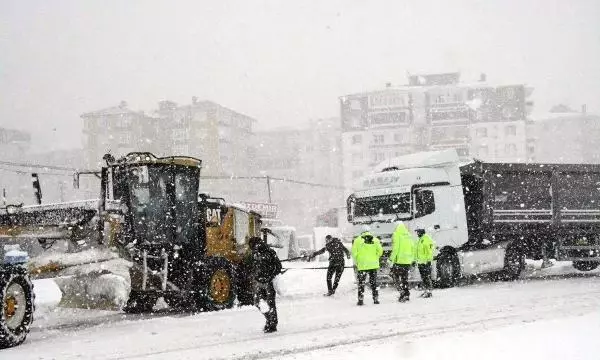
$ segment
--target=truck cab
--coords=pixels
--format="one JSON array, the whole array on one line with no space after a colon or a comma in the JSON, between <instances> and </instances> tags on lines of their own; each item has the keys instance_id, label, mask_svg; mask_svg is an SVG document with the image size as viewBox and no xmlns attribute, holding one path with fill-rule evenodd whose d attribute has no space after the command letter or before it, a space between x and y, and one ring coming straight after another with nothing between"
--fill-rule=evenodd
<instances>
[{"instance_id":1,"label":"truck cab","mask_svg":"<svg viewBox=\"0 0 600 360\"><path fill-rule=\"evenodd\" d=\"M365 177L355 186L355 190L347 200L348 210L348 219L354 226L354 234L358 235L364 225L368 225L375 236L379 237L384 248L384 260L391 254L391 237L398 221L403 222L408 228L416 239L415 229L425 229L435 240L439 250L446 247L457 248L468 240L466 218L459 167L460 160L455 152L442 151L429 153L409 155L393 159L381 164L374 169L374 173ZM383 278L389 280L386 262L382 261L384 265L381 274Z\"/></svg>"}]
</instances>

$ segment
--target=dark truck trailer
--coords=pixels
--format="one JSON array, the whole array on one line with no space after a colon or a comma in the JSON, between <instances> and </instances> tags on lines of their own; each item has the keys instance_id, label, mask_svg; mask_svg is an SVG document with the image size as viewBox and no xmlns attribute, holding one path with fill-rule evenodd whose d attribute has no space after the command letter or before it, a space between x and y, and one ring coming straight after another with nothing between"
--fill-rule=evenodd
<instances>
[{"instance_id":1,"label":"dark truck trailer","mask_svg":"<svg viewBox=\"0 0 600 360\"><path fill-rule=\"evenodd\" d=\"M595 269L600 263L600 165L586 164L533 164L511 163L486 163L477 161L460 168L465 204L469 240L466 246L477 246L477 244L492 244L507 240L517 244L521 254L528 258L541 259L544 251L558 260L571 261L577 269L586 271Z\"/></svg>"}]
</instances>

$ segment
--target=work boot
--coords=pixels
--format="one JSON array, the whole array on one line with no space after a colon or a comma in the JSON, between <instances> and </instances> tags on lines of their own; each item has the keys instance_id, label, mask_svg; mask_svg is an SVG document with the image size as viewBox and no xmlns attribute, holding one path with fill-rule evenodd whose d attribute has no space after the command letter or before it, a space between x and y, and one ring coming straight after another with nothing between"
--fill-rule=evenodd
<instances>
[{"instance_id":1,"label":"work boot","mask_svg":"<svg viewBox=\"0 0 600 360\"><path fill-rule=\"evenodd\" d=\"M379 300L376 298L373 300L374 305L375 304L380 304Z\"/></svg>"},{"instance_id":2,"label":"work boot","mask_svg":"<svg viewBox=\"0 0 600 360\"><path fill-rule=\"evenodd\" d=\"M363 300L358 300L357 305L358 306L363 306L364 305Z\"/></svg>"},{"instance_id":3,"label":"work boot","mask_svg":"<svg viewBox=\"0 0 600 360\"><path fill-rule=\"evenodd\" d=\"M265 326L265 328L263 330L264 333L272 333L277 331L277 328L273 326Z\"/></svg>"},{"instance_id":4,"label":"work boot","mask_svg":"<svg viewBox=\"0 0 600 360\"><path fill-rule=\"evenodd\" d=\"M325 292L324 296L330 296L334 295L335 292L334 291L330 291L326 293Z\"/></svg>"}]
</instances>

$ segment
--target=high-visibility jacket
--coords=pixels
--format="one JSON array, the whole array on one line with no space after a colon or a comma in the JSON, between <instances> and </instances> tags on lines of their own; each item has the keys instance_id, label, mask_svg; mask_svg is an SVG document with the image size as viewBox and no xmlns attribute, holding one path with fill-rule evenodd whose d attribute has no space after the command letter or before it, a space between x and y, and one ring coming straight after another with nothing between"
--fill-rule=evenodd
<instances>
[{"instance_id":1,"label":"high-visibility jacket","mask_svg":"<svg viewBox=\"0 0 600 360\"><path fill-rule=\"evenodd\" d=\"M394 264L408 265L412 264L415 260L415 244L413 239L409 233L407 228L403 223L399 223L392 235L392 252L390 256L390 261Z\"/></svg>"},{"instance_id":2,"label":"high-visibility jacket","mask_svg":"<svg viewBox=\"0 0 600 360\"><path fill-rule=\"evenodd\" d=\"M418 264L425 264L431 262L433 259L433 255L435 247L435 244L433 240L429 235L425 233L425 234L420 237L417 242L416 251L416 260Z\"/></svg>"},{"instance_id":3,"label":"high-visibility jacket","mask_svg":"<svg viewBox=\"0 0 600 360\"><path fill-rule=\"evenodd\" d=\"M380 240L368 232L361 233L361 235L354 239L351 251L355 266L356 266L358 271L379 269L380 265L380 258L383 253L383 249Z\"/></svg>"}]
</instances>

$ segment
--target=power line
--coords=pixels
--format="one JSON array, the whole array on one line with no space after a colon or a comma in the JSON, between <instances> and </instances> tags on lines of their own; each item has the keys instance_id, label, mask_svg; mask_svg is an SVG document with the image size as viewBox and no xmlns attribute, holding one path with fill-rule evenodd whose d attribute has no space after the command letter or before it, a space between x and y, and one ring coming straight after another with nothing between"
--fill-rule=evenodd
<instances>
[{"instance_id":1,"label":"power line","mask_svg":"<svg viewBox=\"0 0 600 360\"><path fill-rule=\"evenodd\" d=\"M51 165L33 164L27 163L23 163L4 161L0 161L0 165L4 165L18 167L45 169L63 171L78 171L79 169L68 167L59 166Z\"/></svg>"},{"instance_id":2,"label":"power line","mask_svg":"<svg viewBox=\"0 0 600 360\"><path fill-rule=\"evenodd\" d=\"M28 171L13 169L4 168L0 167L0 171L10 172L18 174L29 175L31 175L32 171ZM73 175L68 174L52 173L48 172L44 172L34 171L39 175L46 175L53 176L66 177L70 177Z\"/></svg>"},{"instance_id":3,"label":"power line","mask_svg":"<svg viewBox=\"0 0 600 360\"><path fill-rule=\"evenodd\" d=\"M286 182L302 185L317 187L329 188L340 189L346 189L342 186L310 182L283 178L279 178L267 176L201 176L201 179L231 180L266 180Z\"/></svg>"}]
</instances>

